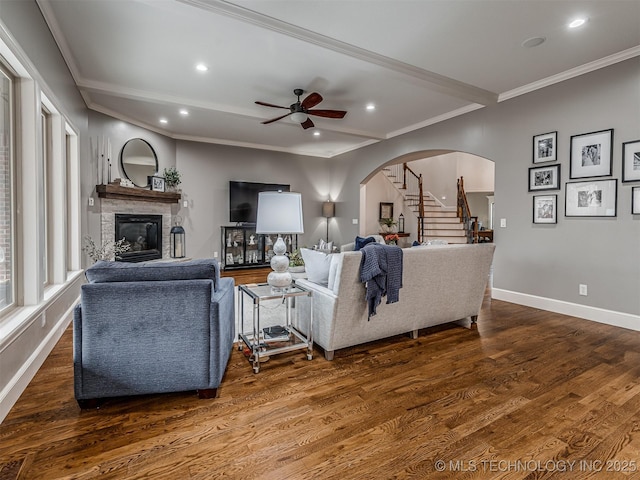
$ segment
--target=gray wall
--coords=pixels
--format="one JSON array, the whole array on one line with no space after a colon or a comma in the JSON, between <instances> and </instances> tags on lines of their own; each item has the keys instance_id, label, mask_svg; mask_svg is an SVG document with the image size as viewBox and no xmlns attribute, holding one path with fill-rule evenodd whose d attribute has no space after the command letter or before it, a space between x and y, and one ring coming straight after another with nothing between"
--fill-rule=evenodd
<instances>
[{"instance_id":1,"label":"gray wall","mask_svg":"<svg viewBox=\"0 0 640 480\"><path fill-rule=\"evenodd\" d=\"M97 141L99 136L110 139L112 147L112 179L119 178L126 178L120 167L119 160L120 151L127 141L133 138L141 138L147 141L154 149L158 158L159 170L160 175L166 167L175 166L175 140L165 136L137 126L94 111L89 111L89 123L88 138L83 139L85 143L89 143L89 154L84 158L83 167L83 196L82 207L87 213L87 223L82 235L89 235L96 240L100 238L100 202L95 189L98 178L97 174L98 162L96 154L97 148ZM95 197L94 207L88 207L88 196ZM172 205L172 215L178 213L179 205ZM85 256L86 266L93 263Z\"/></svg>"},{"instance_id":2,"label":"gray wall","mask_svg":"<svg viewBox=\"0 0 640 480\"><path fill-rule=\"evenodd\" d=\"M640 139L640 60L635 58L601 70L405 135L330 160L332 179L341 179L339 202L344 205L339 222L343 240L357 235L357 228L349 220L358 216L359 184L371 171L395 158L421 150L444 149L457 150L482 156L495 162L495 218L507 218L507 228L496 228L495 239L497 246L494 264L494 286L502 289L633 314L640 314L640 219L630 214L631 185L618 183L618 218L564 218L564 183L568 180L570 136L610 128L614 130L613 178L621 178L621 142ZM558 160L562 165L562 189L558 191L558 225L533 225L531 220L532 194L527 191L528 168L532 166L531 147L533 135L558 130ZM589 284L589 297L578 296L578 283Z\"/></svg>"},{"instance_id":3,"label":"gray wall","mask_svg":"<svg viewBox=\"0 0 640 480\"><path fill-rule=\"evenodd\" d=\"M325 219L321 216L322 202L326 200L329 192L329 179L326 161L321 159L274 152L183 141L177 141L176 167L183 175L183 195L189 206L181 209L180 214L183 218L186 232L187 252L188 257L212 257L215 251L221 255L220 226L232 225L229 221L229 180L271 183L289 183L292 191L303 193L304 234L299 236L299 246L316 244L326 233ZM337 205L337 213L342 206Z\"/></svg>"}]
</instances>

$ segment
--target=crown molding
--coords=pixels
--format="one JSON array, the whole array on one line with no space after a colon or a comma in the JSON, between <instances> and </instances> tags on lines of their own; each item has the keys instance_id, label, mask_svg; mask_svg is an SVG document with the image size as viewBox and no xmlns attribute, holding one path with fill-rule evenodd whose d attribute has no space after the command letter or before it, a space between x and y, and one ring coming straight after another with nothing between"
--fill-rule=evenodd
<instances>
[{"instance_id":1,"label":"crown molding","mask_svg":"<svg viewBox=\"0 0 640 480\"><path fill-rule=\"evenodd\" d=\"M591 72L599 69L604 68L640 55L640 45L639 45L585 64L552 76L546 78L517 88L500 94L497 101L500 102L541 89Z\"/></svg>"}]
</instances>

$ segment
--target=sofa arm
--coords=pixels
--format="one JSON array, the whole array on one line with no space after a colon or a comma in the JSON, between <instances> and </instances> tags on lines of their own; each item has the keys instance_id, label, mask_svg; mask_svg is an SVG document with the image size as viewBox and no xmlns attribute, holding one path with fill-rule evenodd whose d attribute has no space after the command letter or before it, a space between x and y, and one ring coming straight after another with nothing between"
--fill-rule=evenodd
<instances>
[{"instance_id":1,"label":"sofa arm","mask_svg":"<svg viewBox=\"0 0 640 480\"><path fill-rule=\"evenodd\" d=\"M333 333L335 329L335 319L339 297L327 288L304 279L297 279L295 283L307 289L312 291L313 301L313 323L314 321L313 338L314 342L326 350L335 350L332 346L333 340ZM300 309L298 312L299 323L298 327L304 333L308 333L308 323L310 316L309 308L310 302L297 302L295 307Z\"/></svg>"}]
</instances>

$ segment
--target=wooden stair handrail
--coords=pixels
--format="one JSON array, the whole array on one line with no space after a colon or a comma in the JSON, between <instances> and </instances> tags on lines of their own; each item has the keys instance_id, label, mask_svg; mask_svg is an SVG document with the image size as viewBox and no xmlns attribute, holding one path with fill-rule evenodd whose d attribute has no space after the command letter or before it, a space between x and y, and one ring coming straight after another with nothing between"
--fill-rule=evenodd
<instances>
[{"instance_id":1,"label":"wooden stair handrail","mask_svg":"<svg viewBox=\"0 0 640 480\"><path fill-rule=\"evenodd\" d=\"M418 207L418 229L417 236L418 242L422 243L422 236L424 229L424 219L425 215L424 204L424 195L422 174L417 174L409 167L407 163L403 163L403 188L407 190L407 172L409 175L409 179L413 178L416 183L417 181Z\"/></svg>"},{"instance_id":2,"label":"wooden stair handrail","mask_svg":"<svg viewBox=\"0 0 640 480\"><path fill-rule=\"evenodd\" d=\"M457 216L464 225L467 237L469 243L477 243L478 239L478 227L477 216L473 217L471 214L465 190L464 189L464 180L462 176L457 180Z\"/></svg>"}]
</instances>

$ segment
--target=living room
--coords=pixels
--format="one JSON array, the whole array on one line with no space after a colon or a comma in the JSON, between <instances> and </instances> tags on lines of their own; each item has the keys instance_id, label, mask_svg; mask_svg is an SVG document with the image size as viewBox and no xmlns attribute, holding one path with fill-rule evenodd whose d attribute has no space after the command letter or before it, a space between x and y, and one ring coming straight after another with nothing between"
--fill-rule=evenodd
<instances>
[{"instance_id":1,"label":"living room","mask_svg":"<svg viewBox=\"0 0 640 480\"><path fill-rule=\"evenodd\" d=\"M16 278L20 287L16 308L24 318L16 322L16 311L0 320L0 419L7 415L69 325L72 307L78 300L83 270L92 263L80 250L83 236L100 237L100 200L95 191L98 176L94 142L100 137L109 137L115 159L126 140L144 137L158 153L159 171L174 165L182 175L182 202L172 208L172 214L183 218L189 258L210 258L220 251L220 226L228 224L228 181L235 180L290 183L292 191L303 192L305 232L298 240L301 245L312 245L326 236L326 219L321 215L322 203L329 198L336 202L336 216L330 221L330 239L339 245L353 241L356 235L372 233L370 222L363 223L361 200L362 185L383 166L454 152L465 152L495 163L495 218L505 220L496 226L491 299L549 312L554 312L625 329L640 330L640 216L632 213L632 190L639 182L623 182L623 143L638 140L640 120L640 43L555 79L544 86L453 117L328 158L172 137L107 112L88 108L36 2L0 1L2 55L16 78L30 77L34 83L23 82L23 87L44 94L65 120L77 142L77 170L70 169L67 183L69 216L62 223L68 227L64 266L53 268L59 274L51 285L42 286L32 259L24 255L25 268L16 264L16 272L24 270L29 278ZM570 179L571 137L613 128L611 179L617 179L616 216L580 218L565 215L565 191ZM527 187L528 170L533 166L531 148L533 136L557 131L557 162L562 166L560 187L557 191L557 223L544 225L532 223L532 194ZM41 252L39 229L25 229L18 253L32 242L32 251ZM37 171L36 161L18 163L18 170ZM22 200L28 212L38 210L28 203L28 191ZM588 296L581 295L578 285L588 285ZM112 174L120 177L116 163Z\"/></svg>"}]
</instances>

